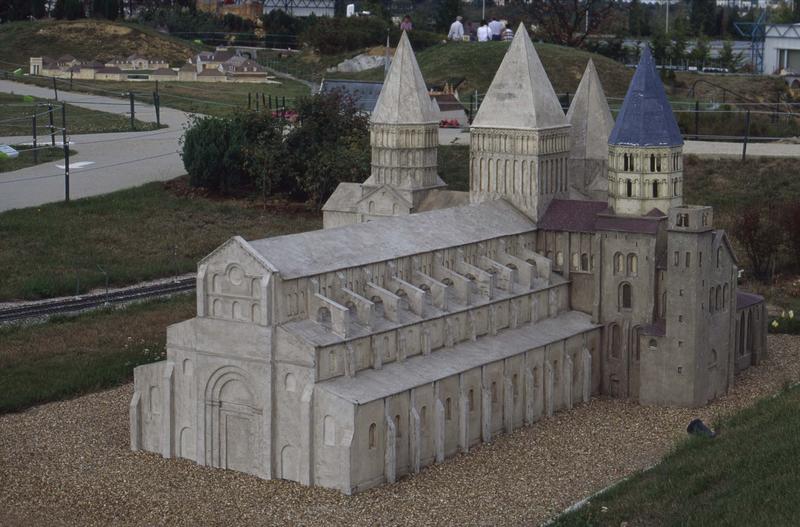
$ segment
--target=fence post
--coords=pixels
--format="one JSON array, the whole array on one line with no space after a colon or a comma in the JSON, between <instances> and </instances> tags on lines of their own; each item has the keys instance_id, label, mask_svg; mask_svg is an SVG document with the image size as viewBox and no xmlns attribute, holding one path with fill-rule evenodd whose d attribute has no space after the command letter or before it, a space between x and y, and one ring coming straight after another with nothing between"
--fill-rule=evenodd
<instances>
[{"instance_id":1,"label":"fence post","mask_svg":"<svg viewBox=\"0 0 800 527\"><path fill-rule=\"evenodd\" d=\"M58 97L57 84L56 77L52 77L53 83L54 97L56 102L58 101Z\"/></svg>"},{"instance_id":2,"label":"fence post","mask_svg":"<svg viewBox=\"0 0 800 527\"><path fill-rule=\"evenodd\" d=\"M70 90L74 89L73 88L73 73L74 72L70 71L70 84L69 82Z\"/></svg>"},{"instance_id":3,"label":"fence post","mask_svg":"<svg viewBox=\"0 0 800 527\"><path fill-rule=\"evenodd\" d=\"M69 161L69 147L67 139L66 118L66 107L65 103L62 103L62 137L64 150L65 162L64 168L65 172L65 201L70 202L70 184Z\"/></svg>"},{"instance_id":4,"label":"fence post","mask_svg":"<svg viewBox=\"0 0 800 527\"><path fill-rule=\"evenodd\" d=\"M153 103L155 110L156 119L157 125L160 129L160 114L158 98L158 92L156 91L157 92L153 92Z\"/></svg>"},{"instance_id":5,"label":"fence post","mask_svg":"<svg viewBox=\"0 0 800 527\"><path fill-rule=\"evenodd\" d=\"M260 108L259 107L260 103L259 102L259 98L257 92L255 95L255 110L258 112Z\"/></svg>"},{"instance_id":6,"label":"fence post","mask_svg":"<svg viewBox=\"0 0 800 527\"><path fill-rule=\"evenodd\" d=\"M54 111L52 103L48 103L49 126L50 130L51 140L51 146L55 147L55 136L54 119L53 115Z\"/></svg>"},{"instance_id":7,"label":"fence post","mask_svg":"<svg viewBox=\"0 0 800 527\"><path fill-rule=\"evenodd\" d=\"M699 133L699 101L695 99L695 120L694 118L695 124L695 139L698 139Z\"/></svg>"},{"instance_id":8,"label":"fence post","mask_svg":"<svg viewBox=\"0 0 800 527\"><path fill-rule=\"evenodd\" d=\"M272 97L271 93L268 97L268 101L269 109L271 110L273 106L272 103Z\"/></svg>"},{"instance_id":9,"label":"fence post","mask_svg":"<svg viewBox=\"0 0 800 527\"><path fill-rule=\"evenodd\" d=\"M746 161L746 152L749 135L750 121L750 110L748 109L745 115L745 130L743 143L742 156L742 161Z\"/></svg>"},{"instance_id":10,"label":"fence post","mask_svg":"<svg viewBox=\"0 0 800 527\"><path fill-rule=\"evenodd\" d=\"M129 92L130 108L130 120L131 130L135 130L135 110L134 95L132 91Z\"/></svg>"},{"instance_id":11,"label":"fence post","mask_svg":"<svg viewBox=\"0 0 800 527\"><path fill-rule=\"evenodd\" d=\"M38 164L38 158L37 127L37 120L36 111L38 111L38 107L36 105L34 108L34 113L32 117L32 128L33 148L33 152L34 162Z\"/></svg>"},{"instance_id":12,"label":"fence post","mask_svg":"<svg viewBox=\"0 0 800 527\"><path fill-rule=\"evenodd\" d=\"M252 96L251 92L248 92L248 110L252 109L251 108L251 100Z\"/></svg>"},{"instance_id":13,"label":"fence post","mask_svg":"<svg viewBox=\"0 0 800 527\"><path fill-rule=\"evenodd\" d=\"M264 93L262 92L261 94L262 106L265 110L267 109L266 98Z\"/></svg>"}]
</instances>

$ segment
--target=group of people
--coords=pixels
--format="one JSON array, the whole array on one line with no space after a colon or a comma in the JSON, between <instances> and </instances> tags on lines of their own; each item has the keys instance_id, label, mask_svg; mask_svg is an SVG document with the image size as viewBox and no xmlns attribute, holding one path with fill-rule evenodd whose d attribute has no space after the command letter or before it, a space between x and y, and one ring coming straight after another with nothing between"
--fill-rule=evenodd
<instances>
[{"instance_id":1,"label":"group of people","mask_svg":"<svg viewBox=\"0 0 800 527\"><path fill-rule=\"evenodd\" d=\"M459 41L476 41L480 42L505 40L509 41L513 39L513 30L503 22L494 17L487 25L486 20L481 20L479 27L471 22L467 22L465 31L463 17L457 16L455 21L451 24L448 36L448 40Z\"/></svg>"}]
</instances>

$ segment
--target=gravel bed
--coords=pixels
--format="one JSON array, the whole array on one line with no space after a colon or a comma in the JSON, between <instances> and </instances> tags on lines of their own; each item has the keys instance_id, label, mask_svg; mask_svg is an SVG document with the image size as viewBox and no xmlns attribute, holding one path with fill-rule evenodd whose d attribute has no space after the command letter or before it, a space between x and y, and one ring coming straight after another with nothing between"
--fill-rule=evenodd
<instances>
[{"instance_id":1,"label":"gravel bed","mask_svg":"<svg viewBox=\"0 0 800 527\"><path fill-rule=\"evenodd\" d=\"M763 364L738 376L734 391L702 409L644 407L621 400L597 399L496 440L401 481L349 497L333 491L282 481L267 481L234 472L205 468L184 460L166 460L155 454L129 452L128 415L131 385L0 417L0 525L275 525L378 525L528 525L541 523L578 500L658 461L684 433L690 419L699 417L709 422L800 380L800 336L769 336L770 356Z\"/></svg>"}]
</instances>

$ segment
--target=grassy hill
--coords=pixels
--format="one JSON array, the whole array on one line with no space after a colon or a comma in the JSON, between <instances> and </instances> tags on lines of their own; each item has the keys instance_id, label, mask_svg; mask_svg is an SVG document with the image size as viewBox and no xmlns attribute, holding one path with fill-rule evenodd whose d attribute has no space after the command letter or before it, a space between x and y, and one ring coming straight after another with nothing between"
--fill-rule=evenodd
<instances>
[{"instance_id":1,"label":"grassy hill","mask_svg":"<svg viewBox=\"0 0 800 527\"><path fill-rule=\"evenodd\" d=\"M475 90L481 93L486 91L509 45L505 42L490 42L486 43L447 43L431 47L417 53L417 60L427 83L435 84L464 77L465 81L460 90L462 98ZM577 49L537 42L536 48L556 92L560 94L567 92L574 93L589 59L593 59L608 98L623 97L634 70L606 57ZM696 95L702 100L722 101L722 89L708 84L709 82L732 91L750 100L775 102L787 89L782 79L766 76L724 75L705 75L681 71L667 84L667 91L672 99L691 99L689 91L697 80L707 81L696 83ZM383 80L383 67L352 74L334 73L326 76L366 80ZM738 102L735 97L727 95L727 102Z\"/></svg>"},{"instance_id":2,"label":"grassy hill","mask_svg":"<svg viewBox=\"0 0 800 527\"><path fill-rule=\"evenodd\" d=\"M136 25L86 19L73 21L45 21L8 23L0 25L0 47L3 51L0 66L6 69L12 64L27 65L30 56L46 55L55 58L66 53L85 60L95 59L105 61L118 56L126 56L135 52L150 57L164 58L172 64L182 63L200 48L189 42L161 34L154 30Z\"/></svg>"}]
</instances>

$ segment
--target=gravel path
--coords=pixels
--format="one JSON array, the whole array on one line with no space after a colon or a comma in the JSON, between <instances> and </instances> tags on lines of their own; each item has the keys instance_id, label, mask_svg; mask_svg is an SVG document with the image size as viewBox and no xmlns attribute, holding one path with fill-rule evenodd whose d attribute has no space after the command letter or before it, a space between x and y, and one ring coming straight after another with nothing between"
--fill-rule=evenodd
<instances>
[{"instance_id":1,"label":"gravel path","mask_svg":"<svg viewBox=\"0 0 800 527\"><path fill-rule=\"evenodd\" d=\"M769 336L771 355L763 364L740 375L731 394L700 410L645 407L618 400L597 399L483 446L399 482L350 497L332 491L281 481L266 481L233 472L208 469L184 460L164 460L158 455L128 451L128 406L132 385L0 417L0 525L239 525L288 523L305 525L384 524L512 525L541 523L577 500L659 460L685 432L685 426L694 416L709 421L779 390L788 382L800 380L800 337Z\"/></svg>"}]
</instances>

